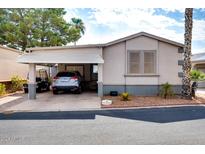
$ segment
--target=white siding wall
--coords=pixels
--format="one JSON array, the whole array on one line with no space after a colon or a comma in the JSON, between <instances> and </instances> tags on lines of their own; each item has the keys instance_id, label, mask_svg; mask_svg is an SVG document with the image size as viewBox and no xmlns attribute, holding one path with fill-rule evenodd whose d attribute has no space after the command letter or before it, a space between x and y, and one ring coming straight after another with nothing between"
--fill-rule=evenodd
<instances>
[{"instance_id":1,"label":"white siding wall","mask_svg":"<svg viewBox=\"0 0 205 154\"><path fill-rule=\"evenodd\" d=\"M103 84L106 85L120 85L124 84L125 65L125 42L124 42L117 44L104 48L103 53L104 64L103 65Z\"/></svg>"},{"instance_id":2,"label":"white siding wall","mask_svg":"<svg viewBox=\"0 0 205 154\"><path fill-rule=\"evenodd\" d=\"M158 42L157 40L142 36L140 37L138 37L134 39L129 40L126 42L126 46L127 50L137 50L135 49L140 50L157 50L158 48Z\"/></svg>"},{"instance_id":3,"label":"white siding wall","mask_svg":"<svg viewBox=\"0 0 205 154\"><path fill-rule=\"evenodd\" d=\"M182 54L178 52L178 47L171 45L167 43L160 42L157 40L142 36L137 38L129 40L128 41L112 45L103 49L104 68L103 71L103 84L106 85L125 85L125 81L127 85L156 85L168 82L171 84L177 85L181 85L181 79L182 78L178 77L178 72L182 72L182 67L178 65L178 60L182 60ZM156 52L156 76L126 76L126 81L125 80L124 75L127 74L127 55L126 51L129 50L155 50Z\"/></svg>"},{"instance_id":4,"label":"white siding wall","mask_svg":"<svg viewBox=\"0 0 205 154\"><path fill-rule=\"evenodd\" d=\"M126 85L158 85L158 77L154 77L146 76L148 77L138 76L134 76L132 77L126 77Z\"/></svg>"},{"instance_id":5,"label":"white siding wall","mask_svg":"<svg viewBox=\"0 0 205 154\"><path fill-rule=\"evenodd\" d=\"M159 76L160 74L159 83L161 84L167 82L168 82L171 84L178 85L182 84L182 80L179 76L178 78L178 72L181 72L183 67L178 65L178 60L182 60L182 53L178 53L178 47L166 43L160 42L159 43Z\"/></svg>"},{"instance_id":6,"label":"white siding wall","mask_svg":"<svg viewBox=\"0 0 205 154\"><path fill-rule=\"evenodd\" d=\"M28 65L24 64L20 64L16 62L17 58L19 55L19 53L11 50L0 47L0 81L9 81L13 75L17 75L24 79L26 79L28 71Z\"/></svg>"},{"instance_id":7,"label":"white siding wall","mask_svg":"<svg viewBox=\"0 0 205 154\"><path fill-rule=\"evenodd\" d=\"M129 50L154 50L156 51L156 55L158 55L158 42L157 40L142 36L137 38L129 40L126 43L126 49ZM134 76L130 77L126 77L126 84L129 85L158 85L158 77L154 77L146 76L148 77L142 76ZM158 56L156 56L156 67L158 63ZM126 69L128 68L127 63L125 61ZM158 72L158 68L156 71ZM126 71L127 73L127 70Z\"/></svg>"}]
</instances>

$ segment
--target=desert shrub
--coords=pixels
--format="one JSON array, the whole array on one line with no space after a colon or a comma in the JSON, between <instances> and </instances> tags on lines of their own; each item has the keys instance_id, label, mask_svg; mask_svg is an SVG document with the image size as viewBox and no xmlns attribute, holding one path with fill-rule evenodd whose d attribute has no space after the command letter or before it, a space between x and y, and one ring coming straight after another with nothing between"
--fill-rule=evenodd
<instances>
[{"instance_id":1,"label":"desert shrub","mask_svg":"<svg viewBox=\"0 0 205 154\"><path fill-rule=\"evenodd\" d=\"M0 83L0 96L4 95L5 93L6 95L6 88L5 84Z\"/></svg>"},{"instance_id":2,"label":"desert shrub","mask_svg":"<svg viewBox=\"0 0 205 154\"><path fill-rule=\"evenodd\" d=\"M191 70L190 74L191 78L191 80L197 82L197 81L201 81L205 80L205 73L202 72L198 70Z\"/></svg>"},{"instance_id":3,"label":"desert shrub","mask_svg":"<svg viewBox=\"0 0 205 154\"><path fill-rule=\"evenodd\" d=\"M172 85L167 82L166 83L161 85L160 96L166 99L168 97L170 97L174 95L172 88Z\"/></svg>"},{"instance_id":4,"label":"desert shrub","mask_svg":"<svg viewBox=\"0 0 205 154\"><path fill-rule=\"evenodd\" d=\"M129 93L125 92L121 94L121 100L124 101L129 101L130 100L129 95Z\"/></svg>"},{"instance_id":5,"label":"desert shrub","mask_svg":"<svg viewBox=\"0 0 205 154\"><path fill-rule=\"evenodd\" d=\"M48 82L51 83L53 82L52 77L48 77Z\"/></svg>"},{"instance_id":6,"label":"desert shrub","mask_svg":"<svg viewBox=\"0 0 205 154\"><path fill-rule=\"evenodd\" d=\"M11 84L12 90L11 88L12 92L15 92L19 90L22 90L23 86L23 83L26 82L19 77L20 76L14 75L16 76L12 76L11 81L12 86Z\"/></svg>"}]
</instances>

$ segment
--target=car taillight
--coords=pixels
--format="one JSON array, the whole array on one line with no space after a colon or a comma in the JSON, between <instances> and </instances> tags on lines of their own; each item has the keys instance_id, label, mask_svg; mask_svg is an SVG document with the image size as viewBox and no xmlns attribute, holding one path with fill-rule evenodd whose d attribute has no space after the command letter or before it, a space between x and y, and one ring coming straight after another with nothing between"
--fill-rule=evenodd
<instances>
[{"instance_id":1,"label":"car taillight","mask_svg":"<svg viewBox=\"0 0 205 154\"><path fill-rule=\"evenodd\" d=\"M54 81L58 79L60 77L54 77L53 79Z\"/></svg>"},{"instance_id":2,"label":"car taillight","mask_svg":"<svg viewBox=\"0 0 205 154\"><path fill-rule=\"evenodd\" d=\"M76 80L78 80L77 76L73 76L75 77L71 77L71 79Z\"/></svg>"}]
</instances>

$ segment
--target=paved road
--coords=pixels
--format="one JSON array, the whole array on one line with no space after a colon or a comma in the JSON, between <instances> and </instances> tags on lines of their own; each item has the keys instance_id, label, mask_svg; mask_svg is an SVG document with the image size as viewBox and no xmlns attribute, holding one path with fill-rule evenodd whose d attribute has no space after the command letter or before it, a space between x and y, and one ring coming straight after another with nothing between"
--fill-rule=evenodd
<instances>
[{"instance_id":1,"label":"paved road","mask_svg":"<svg viewBox=\"0 0 205 154\"><path fill-rule=\"evenodd\" d=\"M44 113L18 113L5 115L0 113L0 144L205 144L205 107L195 106L197 107L183 107L152 109L113 110L97 111L50 112Z\"/></svg>"}]
</instances>

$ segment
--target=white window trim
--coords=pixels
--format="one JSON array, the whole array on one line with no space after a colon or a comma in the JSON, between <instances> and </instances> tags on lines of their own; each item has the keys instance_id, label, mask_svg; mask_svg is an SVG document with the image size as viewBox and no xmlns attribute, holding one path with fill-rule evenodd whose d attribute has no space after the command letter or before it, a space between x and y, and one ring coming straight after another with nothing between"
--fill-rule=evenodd
<instances>
[{"instance_id":1,"label":"white window trim","mask_svg":"<svg viewBox=\"0 0 205 154\"><path fill-rule=\"evenodd\" d=\"M127 50L127 75L156 75L157 73L157 51L155 50ZM132 73L128 72L130 71L130 52L136 52L140 53L140 73ZM154 73L144 73L144 54L145 52L149 52L154 53L154 66L155 64L154 69Z\"/></svg>"}]
</instances>

